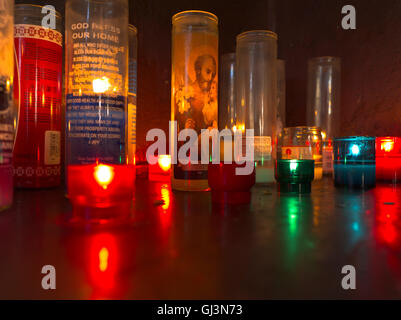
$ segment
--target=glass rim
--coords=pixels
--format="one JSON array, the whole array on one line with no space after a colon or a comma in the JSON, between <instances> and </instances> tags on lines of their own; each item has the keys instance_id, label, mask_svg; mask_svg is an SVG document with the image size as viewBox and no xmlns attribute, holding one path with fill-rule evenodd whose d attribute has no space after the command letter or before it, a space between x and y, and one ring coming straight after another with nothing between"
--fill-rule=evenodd
<instances>
[{"instance_id":1,"label":"glass rim","mask_svg":"<svg viewBox=\"0 0 401 320\"><path fill-rule=\"evenodd\" d=\"M375 141L376 139L376 137L370 136L347 136L345 137L336 137L335 136L334 141L357 141L355 140L364 141Z\"/></svg>"},{"instance_id":2,"label":"glass rim","mask_svg":"<svg viewBox=\"0 0 401 320\"><path fill-rule=\"evenodd\" d=\"M221 55L222 60L224 58L228 59L232 59L236 57L236 53L234 52L231 52L227 53Z\"/></svg>"},{"instance_id":3,"label":"glass rim","mask_svg":"<svg viewBox=\"0 0 401 320\"><path fill-rule=\"evenodd\" d=\"M330 56L321 56L319 57L314 57L309 59L310 64L311 63L322 62L328 62L326 63L333 62L341 62L341 58L340 57Z\"/></svg>"},{"instance_id":4,"label":"glass rim","mask_svg":"<svg viewBox=\"0 0 401 320\"><path fill-rule=\"evenodd\" d=\"M320 131L318 130L322 131L322 129L320 127L316 126L295 126L293 127L287 127L283 128L283 131L288 130L286 131L291 130L306 130L304 129L311 130L315 130Z\"/></svg>"},{"instance_id":5,"label":"glass rim","mask_svg":"<svg viewBox=\"0 0 401 320\"><path fill-rule=\"evenodd\" d=\"M34 7L41 8L45 7L45 6L33 4L25 3L27 4L15 4L14 7L14 12L15 12L17 8L32 7L30 8ZM54 10L56 17L61 18L61 14L56 10ZM53 11L52 9L48 9L49 11Z\"/></svg>"},{"instance_id":6,"label":"glass rim","mask_svg":"<svg viewBox=\"0 0 401 320\"><path fill-rule=\"evenodd\" d=\"M250 35L257 36L262 36L267 38L271 38L277 40L278 40L278 34L270 30L264 30L260 29L262 30L252 30L243 32L237 35L236 39L237 41L241 40L246 37Z\"/></svg>"},{"instance_id":7,"label":"glass rim","mask_svg":"<svg viewBox=\"0 0 401 320\"><path fill-rule=\"evenodd\" d=\"M214 22L218 23L218 17L214 14L210 12L199 10L187 10L176 13L172 17L172 22L173 24L182 18L189 16L202 16L209 19Z\"/></svg>"}]
</instances>

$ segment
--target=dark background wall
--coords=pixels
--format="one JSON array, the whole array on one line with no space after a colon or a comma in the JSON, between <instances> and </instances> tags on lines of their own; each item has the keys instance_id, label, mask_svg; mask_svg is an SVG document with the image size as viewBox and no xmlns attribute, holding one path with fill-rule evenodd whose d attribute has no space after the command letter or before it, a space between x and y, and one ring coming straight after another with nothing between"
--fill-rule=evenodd
<instances>
[{"instance_id":1,"label":"dark background wall","mask_svg":"<svg viewBox=\"0 0 401 320\"><path fill-rule=\"evenodd\" d=\"M138 83L137 137L139 150L144 150L146 132L152 128L161 128L167 131L170 114L170 61L171 39L171 16L177 12L189 9L199 9L214 12L219 18L220 54L235 51L235 38L240 32L255 29L271 29L279 34L279 57L286 60L287 74L287 126L305 125L306 95L306 78L307 60L311 57L327 55L342 57L342 80L341 131L342 135L401 135L401 0L249 0L245 1L203 0L130 0L130 22L137 26L139 32ZM357 13L357 30L342 30L341 25L341 7L348 4L354 5ZM54 0L31 1L38 4L53 4L64 14L64 1Z\"/></svg>"}]
</instances>

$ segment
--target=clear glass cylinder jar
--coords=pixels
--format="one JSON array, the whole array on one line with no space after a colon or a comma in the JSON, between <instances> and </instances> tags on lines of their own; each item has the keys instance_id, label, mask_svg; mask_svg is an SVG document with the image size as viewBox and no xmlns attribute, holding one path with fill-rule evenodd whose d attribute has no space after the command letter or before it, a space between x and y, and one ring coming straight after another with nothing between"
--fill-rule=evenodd
<instances>
[{"instance_id":1,"label":"clear glass cylinder jar","mask_svg":"<svg viewBox=\"0 0 401 320\"><path fill-rule=\"evenodd\" d=\"M317 57L309 60L308 65L308 78L307 101L307 124L310 126L316 126L321 128L324 143L323 160L324 173L332 174L333 170L332 160L333 158L333 150L332 145L334 137L339 135L341 92L341 59L336 57Z\"/></svg>"},{"instance_id":2,"label":"clear glass cylinder jar","mask_svg":"<svg viewBox=\"0 0 401 320\"><path fill-rule=\"evenodd\" d=\"M14 168L14 179L16 187L25 188L43 188L54 187L60 185L61 167L61 114L62 92L62 67L63 51L62 20L59 13L37 5L21 4L15 6L15 30L14 34L16 58L15 69L14 97L18 110L18 119L15 146L13 154ZM55 26L44 26L42 21L46 15L54 17Z\"/></svg>"},{"instance_id":3,"label":"clear glass cylinder jar","mask_svg":"<svg viewBox=\"0 0 401 320\"><path fill-rule=\"evenodd\" d=\"M237 36L237 45L236 49L237 63L237 97L238 119L244 119L245 129L254 129L254 153L256 169L256 183L267 183L274 182L274 164L275 156L277 97L276 91L277 87L276 69L277 53L277 34L268 30L256 30L242 33Z\"/></svg>"},{"instance_id":4,"label":"clear glass cylinder jar","mask_svg":"<svg viewBox=\"0 0 401 320\"><path fill-rule=\"evenodd\" d=\"M89 217L113 218L126 212L132 201L135 175L134 166L128 163L128 128L131 124L127 120L128 70L128 0L107 1L103 0L67 0L66 7L65 35L66 39L65 65L66 71L66 146L68 194L77 212Z\"/></svg>"},{"instance_id":5,"label":"clear glass cylinder jar","mask_svg":"<svg viewBox=\"0 0 401 320\"><path fill-rule=\"evenodd\" d=\"M218 81L218 18L213 14L208 12L192 10L178 13L172 17L172 70L171 93L171 118L172 122L170 142L173 165L172 170L172 188L177 190L190 191L202 191L208 189L208 165L197 163L182 164L177 156L177 151L183 142L177 143L177 137L174 137L174 132L179 132L184 129L194 129L200 139L201 129L213 129L218 127L218 95L217 91Z\"/></svg>"},{"instance_id":6,"label":"clear glass cylinder jar","mask_svg":"<svg viewBox=\"0 0 401 320\"><path fill-rule=\"evenodd\" d=\"M134 25L129 25L129 61L128 66L129 70L128 75L129 80L128 89L128 110L127 114L128 132L128 139L127 146L128 144L127 161L128 164L135 164L136 140L136 130L137 108L137 53L138 49L137 34L137 29Z\"/></svg>"},{"instance_id":7,"label":"clear glass cylinder jar","mask_svg":"<svg viewBox=\"0 0 401 320\"><path fill-rule=\"evenodd\" d=\"M374 187L376 184L376 137L352 136L351 137L335 138L333 143L334 151L334 182L336 187L345 187L353 189L368 189Z\"/></svg>"},{"instance_id":8,"label":"clear glass cylinder jar","mask_svg":"<svg viewBox=\"0 0 401 320\"><path fill-rule=\"evenodd\" d=\"M220 63L219 105L219 113L218 117L220 130L226 129L237 130L236 117L236 96L235 79L236 61L236 57L235 53L229 53L221 56Z\"/></svg>"},{"instance_id":9,"label":"clear glass cylinder jar","mask_svg":"<svg viewBox=\"0 0 401 320\"><path fill-rule=\"evenodd\" d=\"M0 69L0 211L11 206L13 199L13 178L12 155L14 140L14 134L15 124L14 126L15 115L12 92L13 88L14 49L13 45L14 17L14 1L10 0L3 0L0 9L0 62L1 60Z\"/></svg>"},{"instance_id":10,"label":"clear glass cylinder jar","mask_svg":"<svg viewBox=\"0 0 401 320\"><path fill-rule=\"evenodd\" d=\"M277 131L278 135L281 133L282 129L286 127L286 76L285 61L278 58L277 63Z\"/></svg>"},{"instance_id":11,"label":"clear glass cylinder jar","mask_svg":"<svg viewBox=\"0 0 401 320\"><path fill-rule=\"evenodd\" d=\"M322 142L321 129L317 127L291 127L287 128L284 128L278 140L278 152L277 159L298 160L314 160L314 179L318 180L322 178L323 174L322 161Z\"/></svg>"}]
</instances>

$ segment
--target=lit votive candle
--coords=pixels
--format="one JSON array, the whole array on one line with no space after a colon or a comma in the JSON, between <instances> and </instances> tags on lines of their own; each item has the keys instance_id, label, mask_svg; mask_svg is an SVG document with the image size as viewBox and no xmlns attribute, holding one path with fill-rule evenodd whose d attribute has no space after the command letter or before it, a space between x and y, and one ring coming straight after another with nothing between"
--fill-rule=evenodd
<instances>
[{"instance_id":1,"label":"lit votive candle","mask_svg":"<svg viewBox=\"0 0 401 320\"><path fill-rule=\"evenodd\" d=\"M278 183L277 186L278 192L283 193L303 194L307 194L311 192L311 184L314 178L315 168L315 160L298 160L278 159L276 163L276 179Z\"/></svg>"},{"instance_id":2,"label":"lit votive candle","mask_svg":"<svg viewBox=\"0 0 401 320\"><path fill-rule=\"evenodd\" d=\"M387 181L395 183L399 182L401 178L401 137L376 137L376 179L382 181Z\"/></svg>"},{"instance_id":3,"label":"lit votive candle","mask_svg":"<svg viewBox=\"0 0 401 320\"><path fill-rule=\"evenodd\" d=\"M67 168L67 180L69 196L73 206L75 216L80 218L93 219L105 219L122 218L129 215L134 193L135 181L135 165L130 165L93 164L91 165L69 165Z\"/></svg>"},{"instance_id":4,"label":"lit votive candle","mask_svg":"<svg viewBox=\"0 0 401 320\"><path fill-rule=\"evenodd\" d=\"M150 181L157 181L166 182L170 181L171 165L171 156L169 155L161 155L157 156L157 162L154 164L149 164L149 168L148 175Z\"/></svg>"},{"instance_id":5,"label":"lit votive candle","mask_svg":"<svg viewBox=\"0 0 401 320\"><path fill-rule=\"evenodd\" d=\"M336 187L345 187L357 189L368 189L374 187L376 182L375 139L374 137L346 137L342 138L334 138L334 181Z\"/></svg>"}]
</instances>

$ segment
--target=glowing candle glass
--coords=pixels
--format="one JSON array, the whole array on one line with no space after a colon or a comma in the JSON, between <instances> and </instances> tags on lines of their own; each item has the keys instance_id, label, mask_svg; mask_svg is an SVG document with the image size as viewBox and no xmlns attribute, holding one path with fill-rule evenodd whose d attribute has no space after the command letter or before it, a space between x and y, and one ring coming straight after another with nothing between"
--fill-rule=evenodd
<instances>
[{"instance_id":1,"label":"glowing candle glass","mask_svg":"<svg viewBox=\"0 0 401 320\"><path fill-rule=\"evenodd\" d=\"M47 28L43 22L42 6L27 4L22 4L15 7L15 50L16 54L14 96L18 111L18 119L16 139L13 153L14 173L14 180L16 187L25 188L43 188L54 187L60 185L61 165L61 127L62 71L63 42L62 31L62 20L60 14L54 11L48 13L55 16L55 29Z\"/></svg>"},{"instance_id":2,"label":"glowing candle glass","mask_svg":"<svg viewBox=\"0 0 401 320\"><path fill-rule=\"evenodd\" d=\"M170 178L171 172L171 156L169 155L161 155L157 156L157 162L154 164L149 164L149 168L148 175L150 181L163 181L167 182L170 181L171 177Z\"/></svg>"},{"instance_id":3,"label":"glowing candle glass","mask_svg":"<svg viewBox=\"0 0 401 320\"><path fill-rule=\"evenodd\" d=\"M78 213L87 218L118 218L125 214L131 203L133 198L135 171L133 160L132 137L126 134L134 132L132 121L127 121L128 69L128 0L107 1L103 0L68 0L66 4L66 18L65 23L66 33L66 126L67 184L69 197Z\"/></svg>"},{"instance_id":4,"label":"glowing candle glass","mask_svg":"<svg viewBox=\"0 0 401 320\"><path fill-rule=\"evenodd\" d=\"M315 160L314 169L314 179L317 180L321 179L323 175L322 160L322 137L320 128L314 127L292 127L288 128L284 128L278 139L278 159L297 160Z\"/></svg>"},{"instance_id":5,"label":"glowing candle glass","mask_svg":"<svg viewBox=\"0 0 401 320\"><path fill-rule=\"evenodd\" d=\"M376 137L376 179L382 181L387 181L395 183L399 182L401 178L401 137Z\"/></svg>"},{"instance_id":6,"label":"glowing candle glass","mask_svg":"<svg viewBox=\"0 0 401 320\"><path fill-rule=\"evenodd\" d=\"M208 190L207 164L185 164L181 163L177 152L184 142L180 142L174 146L174 133L186 129L194 129L200 137L202 129L218 128L218 98L217 94L218 76L218 17L211 13L195 10L176 13L172 19L172 53L171 98L171 119L178 127L172 127L170 141L172 146L170 153L174 159L172 169L172 188L176 190L189 191L203 191Z\"/></svg>"},{"instance_id":7,"label":"glowing candle glass","mask_svg":"<svg viewBox=\"0 0 401 320\"><path fill-rule=\"evenodd\" d=\"M311 184L314 178L314 160L301 160L277 159L276 164L275 172L277 183L277 188L278 192L283 193L303 194L307 194L311 192Z\"/></svg>"},{"instance_id":8,"label":"glowing candle glass","mask_svg":"<svg viewBox=\"0 0 401 320\"><path fill-rule=\"evenodd\" d=\"M346 137L342 138L334 138L334 181L336 187L346 187L356 189L368 189L374 187L376 183L376 169L375 146L376 139L373 137Z\"/></svg>"},{"instance_id":9,"label":"glowing candle glass","mask_svg":"<svg viewBox=\"0 0 401 320\"><path fill-rule=\"evenodd\" d=\"M235 162L234 145L233 140L229 139L222 139L219 144L220 148L219 153L220 161L216 161L219 163L210 163L208 169L208 179L211 190L212 198L212 202L223 205L248 204L251 200L251 194L250 190L253 186L255 184L256 178L254 163L248 163L248 168L250 167L252 172L236 171L242 168L243 171L247 163L238 164ZM231 154L231 158L225 159L225 152L230 150ZM212 147L215 149L217 144Z\"/></svg>"}]
</instances>

